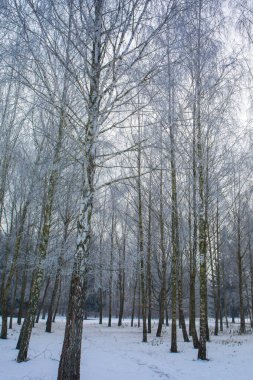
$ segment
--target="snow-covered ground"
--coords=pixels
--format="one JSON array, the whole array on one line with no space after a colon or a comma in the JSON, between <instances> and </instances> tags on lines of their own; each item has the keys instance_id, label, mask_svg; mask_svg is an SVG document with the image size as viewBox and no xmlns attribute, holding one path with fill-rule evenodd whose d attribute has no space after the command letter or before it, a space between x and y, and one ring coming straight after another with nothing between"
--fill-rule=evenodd
<instances>
[{"instance_id":1,"label":"snow-covered ground","mask_svg":"<svg viewBox=\"0 0 253 380\"><path fill-rule=\"evenodd\" d=\"M170 327L166 329L162 338L155 338L155 327L147 344L141 342L141 329L135 326L131 328L127 319L122 327L118 327L115 320L112 327L108 328L105 321L103 325L99 325L97 320L87 320L84 327L81 369L81 380L152 380L156 379L185 380L250 380L253 376L253 334L241 335L237 334L238 325L232 326L221 335L217 337L211 335L211 341L208 345L208 353L209 361L204 362L196 360L197 351L192 348L192 343L183 343L181 331L178 334L178 347L180 352L176 354L170 354ZM0 380L55 380L57 376L57 371L64 330L64 320L59 320L53 326L54 332L50 334L44 332L45 325L42 321L34 328L30 345L29 356L30 360L24 363L17 363L15 359L17 354L15 347L20 327L14 324L14 329L9 331L9 340L0 340Z\"/></svg>"}]
</instances>

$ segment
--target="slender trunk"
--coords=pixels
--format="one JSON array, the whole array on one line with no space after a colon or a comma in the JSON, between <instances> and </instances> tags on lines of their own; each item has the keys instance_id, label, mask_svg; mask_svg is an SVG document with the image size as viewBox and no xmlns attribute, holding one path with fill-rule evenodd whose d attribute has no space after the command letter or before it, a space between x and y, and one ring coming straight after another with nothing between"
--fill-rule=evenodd
<instances>
[{"instance_id":1,"label":"slender trunk","mask_svg":"<svg viewBox=\"0 0 253 380\"><path fill-rule=\"evenodd\" d=\"M219 319L219 315L217 301L217 281L216 283L217 271L216 274L216 278L215 275L215 262L214 253L212 249L211 242L210 234L210 230L209 225L207 229L209 248L210 263L211 269L212 284L213 292L213 297L215 316L215 324L214 335L216 336L218 335L219 325L218 326Z\"/></svg>"},{"instance_id":2,"label":"slender trunk","mask_svg":"<svg viewBox=\"0 0 253 380\"><path fill-rule=\"evenodd\" d=\"M217 293L218 310L217 314L219 315L220 325L220 330L222 333L223 329L223 314L221 298L221 287L220 270L220 261L219 254L217 251L218 256L217 261L218 259L217 266L217 281L218 295Z\"/></svg>"},{"instance_id":3,"label":"slender trunk","mask_svg":"<svg viewBox=\"0 0 253 380\"><path fill-rule=\"evenodd\" d=\"M214 277L213 280L212 279L214 285L213 286L214 299L215 315L215 326L214 335L216 336L218 335L219 327L219 312L217 303L216 290L214 281ZM213 273L212 276L213 278Z\"/></svg>"},{"instance_id":4,"label":"slender trunk","mask_svg":"<svg viewBox=\"0 0 253 380\"><path fill-rule=\"evenodd\" d=\"M103 320L103 291L101 287L99 289L99 324L102 324Z\"/></svg>"},{"instance_id":5,"label":"slender trunk","mask_svg":"<svg viewBox=\"0 0 253 380\"><path fill-rule=\"evenodd\" d=\"M200 264L200 332L199 347L198 358L206 361L206 351L207 329L207 295L206 272L206 225L203 208L203 202L200 207L199 220L199 242ZM200 173L200 189L203 185L203 178ZM202 193L202 189L199 191Z\"/></svg>"},{"instance_id":6,"label":"slender trunk","mask_svg":"<svg viewBox=\"0 0 253 380\"><path fill-rule=\"evenodd\" d=\"M161 286L159 297L159 319L158 326L156 334L156 337L161 337L162 327L164 323L164 319L166 303L166 294L167 288L166 284L167 270L167 260L165 248L164 237L164 222L163 199L163 159L161 151L160 163L160 167L159 190L160 194L159 205L159 217L160 239L161 261L161 269L159 269L159 275ZM163 141L162 130L162 126L160 126L160 140L161 146Z\"/></svg>"},{"instance_id":7,"label":"slender trunk","mask_svg":"<svg viewBox=\"0 0 253 380\"><path fill-rule=\"evenodd\" d=\"M126 240L125 232L124 235L123 242L123 246L122 259L120 256L119 280L119 297L120 295L119 315L118 326L121 326L124 313L124 309L125 293L125 255L126 243L125 238Z\"/></svg>"},{"instance_id":8,"label":"slender trunk","mask_svg":"<svg viewBox=\"0 0 253 380\"><path fill-rule=\"evenodd\" d=\"M207 284L206 286L206 294L205 309L206 323L205 321L206 325L206 341L209 342L210 340L209 326L208 315L208 304L207 289Z\"/></svg>"},{"instance_id":9,"label":"slender trunk","mask_svg":"<svg viewBox=\"0 0 253 380\"><path fill-rule=\"evenodd\" d=\"M186 326L184 314L183 305L183 282L182 263L182 255L181 255L179 267L178 280L178 303L179 315L179 319L182 330L184 342L188 342L190 341L188 336Z\"/></svg>"},{"instance_id":10,"label":"slender trunk","mask_svg":"<svg viewBox=\"0 0 253 380\"><path fill-rule=\"evenodd\" d=\"M112 294L113 288L112 290L113 284L113 260L114 242L115 224L115 218L114 211L113 209L111 228L111 238L110 257L110 266L109 285L109 293L108 312L108 327L111 327L112 311Z\"/></svg>"},{"instance_id":11,"label":"slender trunk","mask_svg":"<svg viewBox=\"0 0 253 380\"><path fill-rule=\"evenodd\" d=\"M175 163L171 161L172 186L172 314L171 337L171 347L170 351L176 354L177 350L177 333L176 329L177 309L177 276L179 248L178 224L177 200L176 180Z\"/></svg>"},{"instance_id":12,"label":"slender trunk","mask_svg":"<svg viewBox=\"0 0 253 380\"><path fill-rule=\"evenodd\" d=\"M238 276L239 292L240 312L240 332L241 334L245 333L245 321L244 306L243 285L243 265L242 261L241 244L241 228L240 217L238 214L237 227L237 256ZM240 212L239 210L238 213Z\"/></svg>"},{"instance_id":13,"label":"slender trunk","mask_svg":"<svg viewBox=\"0 0 253 380\"><path fill-rule=\"evenodd\" d=\"M100 238L99 259L99 283L100 281L99 288L99 324L102 324L103 318L103 279L102 262L102 235Z\"/></svg>"},{"instance_id":14,"label":"slender trunk","mask_svg":"<svg viewBox=\"0 0 253 380\"><path fill-rule=\"evenodd\" d=\"M224 299L224 308L225 316L226 326L227 330L229 328L228 317L227 308L227 304Z\"/></svg>"},{"instance_id":15,"label":"slender trunk","mask_svg":"<svg viewBox=\"0 0 253 380\"><path fill-rule=\"evenodd\" d=\"M221 259L220 254L220 244L219 217L219 208L218 189L217 192L217 198L216 219L216 266L217 286L217 316L219 317L220 323L220 331L223 331L223 318L222 312L221 291L221 282L220 263Z\"/></svg>"},{"instance_id":16,"label":"slender trunk","mask_svg":"<svg viewBox=\"0 0 253 380\"><path fill-rule=\"evenodd\" d=\"M207 141L206 146L207 144L206 153L206 161L205 170L204 169L204 161L200 168L200 172L199 174L201 178L203 175L203 186L204 206L204 217L205 229L204 233L203 238L205 237L205 267L206 267L207 256L208 242L208 231L209 225L208 220L209 198L209 142L207 137ZM209 327L208 318L208 302L207 279L207 274L206 274L205 279L205 288L206 290L205 301L206 335L206 341L210 341ZM199 139L201 147L199 146L200 150L198 152L202 154L198 156L204 158L203 151L204 149L202 144L203 144L201 137L201 132L199 128L200 137ZM207 269L205 268L206 273L207 271ZM204 176L204 171L205 171L205 175ZM220 307L220 304L217 306ZM201 190L200 188L200 192L201 194ZM216 261L217 263L217 258Z\"/></svg>"},{"instance_id":17,"label":"slender trunk","mask_svg":"<svg viewBox=\"0 0 253 380\"><path fill-rule=\"evenodd\" d=\"M136 296L137 284L137 280L136 280L134 285L133 294L132 310L131 315L131 327L133 327L134 319L135 310Z\"/></svg>"},{"instance_id":18,"label":"slender trunk","mask_svg":"<svg viewBox=\"0 0 253 380\"><path fill-rule=\"evenodd\" d=\"M226 293L225 286L224 288L223 300L224 302L224 313L226 324L226 328L229 328L228 317L228 309L227 304ZM224 276L223 277L224 279ZM223 283L224 285L224 282Z\"/></svg>"},{"instance_id":19,"label":"slender trunk","mask_svg":"<svg viewBox=\"0 0 253 380\"><path fill-rule=\"evenodd\" d=\"M222 308L223 308L221 297L221 284L223 277L221 273L221 258L222 260L220 249L220 233L219 222L220 224L219 217L219 199L218 188L217 191L217 198L216 217L216 232L217 252L217 277L218 295L219 311L220 325L220 331L223 331L223 312Z\"/></svg>"},{"instance_id":20,"label":"slender trunk","mask_svg":"<svg viewBox=\"0 0 253 380\"><path fill-rule=\"evenodd\" d=\"M61 296L61 279L60 282L59 287L57 300L53 316L53 323L55 322L56 316L58 312L59 308L59 304Z\"/></svg>"},{"instance_id":21,"label":"slender trunk","mask_svg":"<svg viewBox=\"0 0 253 380\"><path fill-rule=\"evenodd\" d=\"M179 239L179 220L178 213L177 190L177 178L176 167L175 144L175 138L174 131L175 127L174 114L174 90L173 85L174 84L170 83L170 108L169 122L170 134L170 154L171 176L171 196L172 200L171 209L172 207L171 216L172 242L172 279L171 283L172 289L171 295L172 299L172 313L171 336L171 347L170 351L173 353L177 353L177 329L176 325L177 315L177 305L178 265L178 259L180 254ZM169 77L171 76L170 69L170 63L169 66ZM182 313L182 305L180 305L180 309L180 313ZM181 290L179 289L179 295ZM170 80L171 83L171 77Z\"/></svg>"},{"instance_id":22,"label":"slender trunk","mask_svg":"<svg viewBox=\"0 0 253 380\"><path fill-rule=\"evenodd\" d=\"M109 294L108 311L108 327L111 327L112 313L112 268L110 271L109 289Z\"/></svg>"},{"instance_id":23,"label":"slender trunk","mask_svg":"<svg viewBox=\"0 0 253 380\"><path fill-rule=\"evenodd\" d=\"M192 201L193 215L191 213L191 205L189 200L189 229L190 263L190 290L189 317L190 321L189 325L190 335L192 336L193 346L195 349L199 349L199 342L196 327L196 294L195 290L196 278L196 266L197 246L198 230L197 207L197 171L196 148L196 127L195 123L196 115L196 105L194 102L193 113L193 155L192 168L193 180L192 197ZM193 216L193 232L192 229L192 216ZM190 188L189 193L190 195Z\"/></svg>"},{"instance_id":24,"label":"slender trunk","mask_svg":"<svg viewBox=\"0 0 253 380\"><path fill-rule=\"evenodd\" d=\"M45 301L47 294L50 283L50 277L47 278L49 279L47 279L43 295L41 302L38 309L36 318L35 322L37 323L39 322L39 318L42 310L44 306Z\"/></svg>"},{"instance_id":25,"label":"slender trunk","mask_svg":"<svg viewBox=\"0 0 253 380\"><path fill-rule=\"evenodd\" d=\"M234 299L232 299L231 312L232 321L231 321L234 325L235 321L235 312Z\"/></svg>"},{"instance_id":26,"label":"slender trunk","mask_svg":"<svg viewBox=\"0 0 253 380\"><path fill-rule=\"evenodd\" d=\"M141 318L141 290L140 277L138 280L138 313L137 317L138 323L138 328L140 328L141 324L140 322Z\"/></svg>"},{"instance_id":27,"label":"slender trunk","mask_svg":"<svg viewBox=\"0 0 253 380\"><path fill-rule=\"evenodd\" d=\"M151 333L151 329L152 307L152 278L151 263L152 255L151 238L152 230L151 232L152 218L152 214L151 210L152 204L151 181L151 173L150 171L149 186L149 201L148 216L147 247L147 301L148 307L147 305L148 311L148 333Z\"/></svg>"},{"instance_id":28,"label":"slender trunk","mask_svg":"<svg viewBox=\"0 0 253 380\"><path fill-rule=\"evenodd\" d=\"M138 156L137 160L138 172L138 181L137 179L138 187L138 237L140 261L140 275L141 297L141 307L143 327L143 334L142 341L147 343L147 318L146 314L147 310L146 288L145 283L146 281L145 276L144 253L144 239L143 226L142 203L141 178L141 127L140 122L141 124L139 109L138 111ZM139 106L139 95L138 97L138 108Z\"/></svg>"},{"instance_id":29,"label":"slender trunk","mask_svg":"<svg viewBox=\"0 0 253 380\"><path fill-rule=\"evenodd\" d=\"M124 286L123 281L120 277L119 283L120 281L119 298L119 313L118 322L118 326L122 326L122 322L124 310L124 296L125 298L124 291Z\"/></svg>"},{"instance_id":30,"label":"slender trunk","mask_svg":"<svg viewBox=\"0 0 253 380\"><path fill-rule=\"evenodd\" d=\"M27 284L27 271L29 250L30 248L29 242L28 241L26 248L25 254L24 267L22 277L21 288L19 304L19 308L17 322L18 325L21 325L21 323L23 315L23 308L25 301L26 290ZM28 237L29 235L29 229L28 231Z\"/></svg>"},{"instance_id":31,"label":"slender trunk","mask_svg":"<svg viewBox=\"0 0 253 380\"><path fill-rule=\"evenodd\" d=\"M159 217L160 227L160 246L162 257L162 261L161 265L160 276L159 274L161 285L159 299L159 320L156 335L157 337L161 337L162 331L162 327L164 323L164 317L166 301L166 285L167 265L167 261L164 243L164 230L163 207L163 186L162 171L161 169L160 176L160 213Z\"/></svg>"},{"instance_id":32,"label":"slender trunk","mask_svg":"<svg viewBox=\"0 0 253 380\"><path fill-rule=\"evenodd\" d=\"M168 302L166 303L165 314L165 321L166 327L169 327L169 313L168 309L169 305L168 307Z\"/></svg>"}]
</instances>

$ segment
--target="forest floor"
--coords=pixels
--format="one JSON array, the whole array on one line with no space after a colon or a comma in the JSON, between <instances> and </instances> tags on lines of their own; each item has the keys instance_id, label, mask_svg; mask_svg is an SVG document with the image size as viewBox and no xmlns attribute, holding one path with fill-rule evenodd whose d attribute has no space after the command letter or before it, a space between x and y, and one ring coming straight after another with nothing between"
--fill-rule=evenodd
<instances>
[{"instance_id":1,"label":"forest floor","mask_svg":"<svg viewBox=\"0 0 253 380\"><path fill-rule=\"evenodd\" d=\"M108 328L105 320L103 326L99 325L97 319L84 321L84 327L81 369L81 380L161 380L165 379L176 380L251 380L253 375L253 336L250 332L245 335L238 335L239 324L232 325L218 336L214 336L211 329L211 341L207 347L208 356L209 360L204 362L197 360L197 351L192 348L192 344L183 342L181 331L178 331L178 344L179 354L170 354L170 327L165 328L162 338L155 338L156 321L153 322L154 327L147 344L141 342L142 335L141 328L135 326L131 329L129 320L125 320L122 327L117 327L117 321L113 320L113 326ZM0 340L0 380L57 380L57 371L64 331L64 319L59 319L53 326L53 333L49 334L44 332L45 324L42 320L33 330L29 353L30 360L20 364L16 362L17 351L15 347L20 327L14 323L14 329L9 331L8 340Z\"/></svg>"}]
</instances>

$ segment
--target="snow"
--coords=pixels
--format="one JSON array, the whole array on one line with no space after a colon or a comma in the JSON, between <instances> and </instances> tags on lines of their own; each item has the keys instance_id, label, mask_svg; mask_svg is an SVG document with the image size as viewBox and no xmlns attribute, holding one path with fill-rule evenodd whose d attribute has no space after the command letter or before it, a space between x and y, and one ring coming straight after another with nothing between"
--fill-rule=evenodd
<instances>
[{"instance_id":1,"label":"snow","mask_svg":"<svg viewBox=\"0 0 253 380\"><path fill-rule=\"evenodd\" d=\"M96 319L85 321L82 350L81 371L81 380L153 380L157 379L184 380L214 380L248 380L252 378L253 368L252 352L253 348L253 334L238 335L239 324L232 325L217 337L212 335L211 341L208 345L208 353L209 361L204 362L196 360L197 351L192 348L192 343L183 343L181 330L178 331L178 347L180 352L176 354L170 353L170 327L166 328L162 338L155 338L156 321L153 322L154 327L147 344L141 342L142 335L141 328L135 326L131 329L129 320L125 320L122 327L117 327L117 320L113 321L112 328L107 328L106 319L101 327ZM20 327L14 323L14 329L9 331L8 340L0 340L0 380L55 380L56 378L64 331L64 319L59 319L53 326L53 333L49 334L44 332L45 324L42 320L33 330L29 353L30 360L24 363L16 363L17 350L15 348Z\"/></svg>"}]
</instances>

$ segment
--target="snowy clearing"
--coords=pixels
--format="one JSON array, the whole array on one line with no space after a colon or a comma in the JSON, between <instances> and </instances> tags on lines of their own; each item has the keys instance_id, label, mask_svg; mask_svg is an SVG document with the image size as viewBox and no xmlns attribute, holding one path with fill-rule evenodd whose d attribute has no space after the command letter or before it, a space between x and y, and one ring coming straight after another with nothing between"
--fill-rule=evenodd
<instances>
[{"instance_id":1,"label":"snowy clearing","mask_svg":"<svg viewBox=\"0 0 253 380\"><path fill-rule=\"evenodd\" d=\"M166 328L162 338L155 338L155 327L147 344L141 343L142 331L136 326L131 329L129 321L125 319L123 327L118 327L115 319L112 328L107 328L106 319L101 327L96 319L85 321L83 340L81 370L81 379L86 380L144 380L159 379L184 380L194 379L199 380L208 380L212 379L223 380L248 380L252 378L253 368L252 352L253 342L253 334L238 335L237 331L238 325L232 326L221 335L217 337L211 335L211 341L208 345L208 356L210 360L206 362L196 360L197 351L193 349L191 343L183 343L180 330L178 336L178 346L181 353L175 354L170 354L170 328ZM33 330L28 362L18 364L15 360L18 352L15 347L20 327L14 324L14 329L9 332L9 340L0 340L0 354L1 380L52 380L57 378L57 372L64 331L64 320L58 320L54 325L54 332L50 334L44 332L45 326L42 320Z\"/></svg>"}]
</instances>

